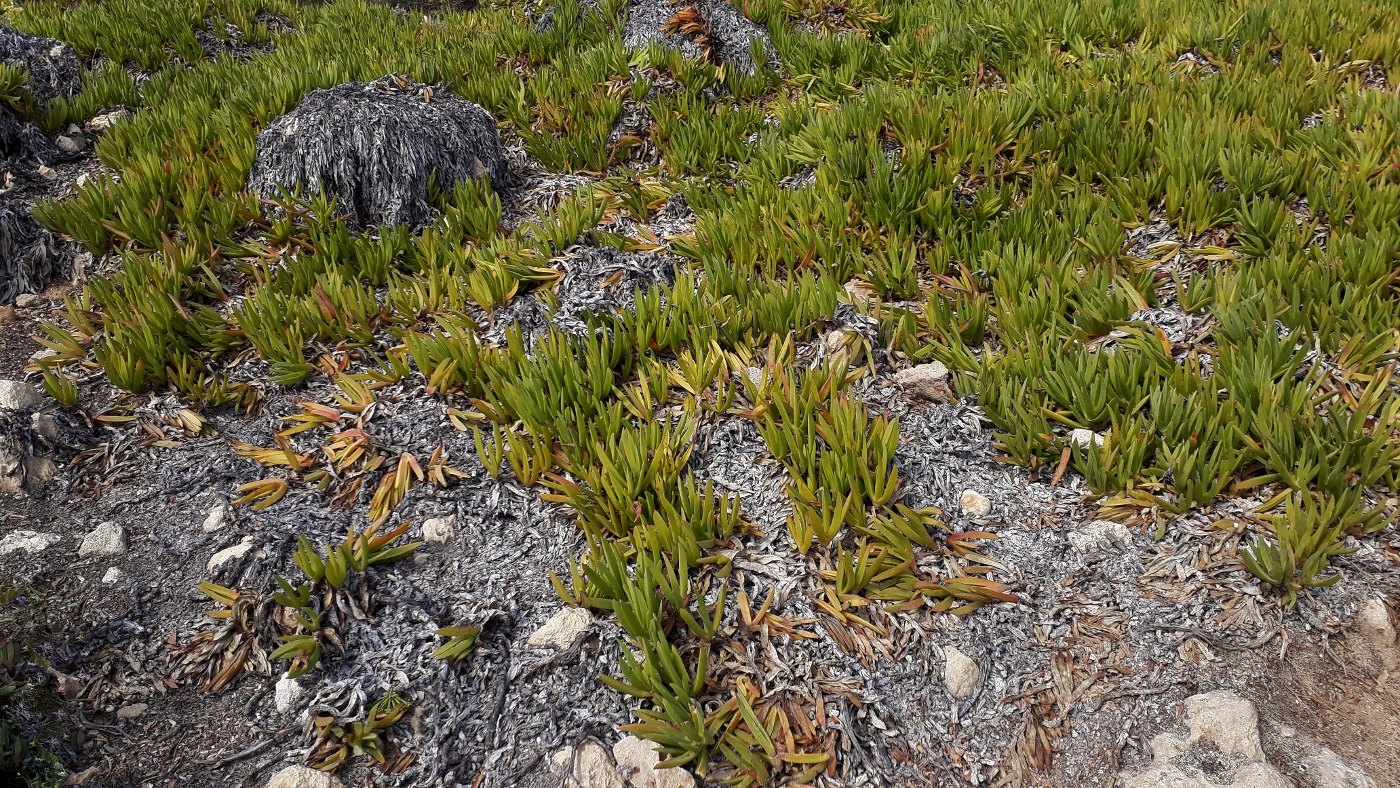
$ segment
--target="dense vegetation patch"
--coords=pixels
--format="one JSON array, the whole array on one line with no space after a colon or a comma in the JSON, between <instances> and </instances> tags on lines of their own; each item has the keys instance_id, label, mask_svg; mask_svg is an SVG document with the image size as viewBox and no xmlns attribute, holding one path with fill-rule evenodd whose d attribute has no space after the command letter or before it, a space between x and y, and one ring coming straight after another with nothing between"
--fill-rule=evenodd
<instances>
[{"instance_id":1,"label":"dense vegetation patch","mask_svg":"<svg viewBox=\"0 0 1400 788\"><path fill-rule=\"evenodd\" d=\"M629 639L621 676L603 679L641 701L635 730L696 771L747 784L810 780L837 757L810 721L717 664L759 629L798 638L811 633L729 590L726 550L752 534L740 501L696 480L688 464L697 433L721 418L750 418L790 478L792 542L828 585L820 608L847 629L880 633L880 616L923 605L959 613L1017 599L976 545L991 534L944 534L934 512L905 507L894 455L899 428L849 393L855 379L937 359L998 426L1005 458L1038 474L1080 473L1107 517L1169 529L1175 517L1232 497L1256 497L1255 538L1242 563L1292 602L1303 589L1333 581L1327 562L1395 518L1383 498L1400 490L1400 398L1394 374L1400 347L1400 99L1386 72L1400 62L1400 15L1392 4L1359 0L1196 2L757 2L745 12L768 28L778 61L749 74L658 47L631 52L620 41L624 4L559 2L544 26L510 3L424 17L355 2L172 4L165 14L115 0L29 3L8 14L12 24L66 39L93 64L83 93L44 110L51 125L121 102L142 110L104 135L97 153L116 174L38 211L43 222L121 263L70 301L66 325L46 326L45 380L65 402L80 398L70 379L91 368L128 393L173 389L193 407L254 408L276 388L331 381L335 402L306 402L284 431L245 452L274 470L242 489L246 504L276 506L291 485L310 485L381 525L414 484L451 484L446 460L395 454L372 436L374 390L405 381L449 402L491 474L508 474L573 511L589 550L556 584L567 601L613 614ZM438 184L437 220L425 229L353 230L330 202L309 193L268 204L245 191L257 133L312 90L389 74L440 85L489 110L510 142L545 170L588 176L589 186L518 221L486 183ZM510 304L534 296L551 305L564 254L581 243L683 258L673 283L637 291L633 309L589 314L585 331L510 326ZM880 326L876 343L850 332L820 364L798 364L799 350L833 326L838 313L868 316ZM209 54L193 35L213 21L271 45L251 58ZM326 630L308 596L291 585L282 592L311 618L284 634L304 669ZM682 200L696 213L693 231L661 239L648 228L662 206ZM138 88L123 64L151 73ZM720 626L735 607L743 627Z\"/></svg>"}]
</instances>

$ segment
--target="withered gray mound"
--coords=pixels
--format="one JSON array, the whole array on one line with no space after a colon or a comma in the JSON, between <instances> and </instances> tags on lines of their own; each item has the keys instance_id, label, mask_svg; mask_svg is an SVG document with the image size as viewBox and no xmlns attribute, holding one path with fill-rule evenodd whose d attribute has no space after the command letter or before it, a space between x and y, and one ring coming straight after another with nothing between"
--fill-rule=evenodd
<instances>
[{"instance_id":1,"label":"withered gray mound","mask_svg":"<svg viewBox=\"0 0 1400 788\"><path fill-rule=\"evenodd\" d=\"M402 224L417 228L431 221L435 212L428 202L430 180L435 176L438 188L447 191L462 181L485 176L498 191L507 184L509 172L494 120L484 109L439 87L429 87L392 75L370 83L350 83L309 92L294 109L270 123L259 135L248 188L266 198L297 190L309 196L320 191L333 198L361 226Z\"/></svg>"},{"instance_id":2,"label":"withered gray mound","mask_svg":"<svg viewBox=\"0 0 1400 788\"><path fill-rule=\"evenodd\" d=\"M7 164L22 161L48 165L65 157L53 142L32 123L19 118L7 107L0 107L0 159L4 159Z\"/></svg>"},{"instance_id":3,"label":"withered gray mound","mask_svg":"<svg viewBox=\"0 0 1400 788\"><path fill-rule=\"evenodd\" d=\"M23 207L0 201L0 304L10 304L21 293L36 293L44 289L54 272L58 255L52 235L34 220Z\"/></svg>"},{"instance_id":4,"label":"withered gray mound","mask_svg":"<svg viewBox=\"0 0 1400 788\"><path fill-rule=\"evenodd\" d=\"M28 89L40 104L62 97L70 97L81 89L81 65L75 52L67 45L60 41L20 31L0 25L0 62L23 69L28 73Z\"/></svg>"},{"instance_id":5,"label":"withered gray mound","mask_svg":"<svg viewBox=\"0 0 1400 788\"><path fill-rule=\"evenodd\" d=\"M623 37L624 45L637 50L657 41L692 58L712 60L730 65L747 73L753 73L758 69L751 50L753 41L761 42L765 65L777 68L779 62L768 32L760 25L749 19L731 3L724 0L692 0L688 2L671 2L667 0L633 0L628 5ZM687 8L691 8L706 32L690 34L681 31L667 32L672 18ZM706 40L703 46L701 42L702 34Z\"/></svg>"}]
</instances>

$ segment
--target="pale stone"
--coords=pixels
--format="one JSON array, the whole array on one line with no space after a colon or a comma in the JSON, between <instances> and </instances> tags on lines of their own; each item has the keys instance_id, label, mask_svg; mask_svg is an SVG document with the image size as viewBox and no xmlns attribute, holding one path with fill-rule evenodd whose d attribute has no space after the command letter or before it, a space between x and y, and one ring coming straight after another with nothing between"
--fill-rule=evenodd
<instances>
[{"instance_id":1,"label":"pale stone","mask_svg":"<svg viewBox=\"0 0 1400 788\"><path fill-rule=\"evenodd\" d=\"M23 463L24 468L23 483L24 490L31 493L35 492L41 488L57 474L58 466L51 458L40 456L32 456L24 458Z\"/></svg>"},{"instance_id":2,"label":"pale stone","mask_svg":"<svg viewBox=\"0 0 1400 788\"><path fill-rule=\"evenodd\" d=\"M56 180L59 176L57 171L45 165L40 164L35 172L42 178L51 181Z\"/></svg>"},{"instance_id":3,"label":"pale stone","mask_svg":"<svg viewBox=\"0 0 1400 788\"><path fill-rule=\"evenodd\" d=\"M225 503L221 501L213 506L207 514L201 526L203 531L210 532L216 531L223 527L227 520L227 507Z\"/></svg>"},{"instance_id":4,"label":"pale stone","mask_svg":"<svg viewBox=\"0 0 1400 788\"><path fill-rule=\"evenodd\" d=\"M1375 788L1375 782L1364 772L1343 762L1337 754L1328 748L1320 747L1319 751L1301 759L1297 764L1296 775L1301 788Z\"/></svg>"},{"instance_id":5,"label":"pale stone","mask_svg":"<svg viewBox=\"0 0 1400 788\"><path fill-rule=\"evenodd\" d=\"M1363 605L1357 616L1357 622L1359 630L1367 640L1379 649L1388 648L1395 645L1397 637L1396 629L1392 623L1388 607L1383 599L1373 598Z\"/></svg>"},{"instance_id":6,"label":"pale stone","mask_svg":"<svg viewBox=\"0 0 1400 788\"><path fill-rule=\"evenodd\" d=\"M114 567L110 567L106 572L101 579L101 582L105 584L111 584L116 583L124 578L124 574L121 569Z\"/></svg>"},{"instance_id":7,"label":"pale stone","mask_svg":"<svg viewBox=\"0 0 1400 788\"><path fill-rule=\"evenodd\" d=\"M294 679L285 676L276 682L274 689L274 702L276 710L280 713L285 713L293 709L304 693L303 687Z\"/></svg>"},{"instance_id":8,"label":"pale stone","mask_svg":"<svg viewBox=\"0 0 1400 788\"><path fill-rule=\"evenodd\" d=\"M961 495L959 501L960 508L966 514L974 516L985 516L990 512L991 504L988 498L975 490L967 489Z\"/></svg>"},{"instance_id":9,"label":"pale stone","mask_svg":"<svg viewBox=\"0 0 1400 788\"><path fill-rule=\"evenodd\" d=\"M1132 545L1132 533L1121 523L1105 520L1095 520L1081 529L1071 530L1067 536L1069 542L1079 552L1086 555L1104 552L1113 548L1126 549Z\"/></svg>"},{"instance_id":10,"label":"pale stone","mask_svg":"<svg viewBox=\"0 0 1400 788\"><path fill-rule=\"evenodd\" d=\"M1171 733L1162 733L1153 738L1151 745L1154 762L1159 763L1167 762L1186 751L1189 747L1189 742Z\"/></svg>"},{"instance_id":11,"label":"pale stone","mask_svg":"<svg viewBox=\"0 0 1400 788\"><path fill-rule=\"evenodd\" d=\"M590 739L575 748L564 748L551 756L551 761L555 768L555 772L566 774L563 783L564 788L623 788L625 783L607 750L599 743Z\"/></svg>"},{"instance_id":12,"label":"pale stone","mask_svg":"<svg viewBox=\"0 0 1400 788\"><path fill-rule=\"evenodd\" d=\"M67 155L75 155L82 152L86 146L86 141L78 137L68 136L64 135L56 138L55 143L58 149L63 153Z\"/></svg>"},{"instance_id":13,"label":"pale stone","mask_svg":"<svg viewBox=\"0 0 1400 788\"><path fill-rule=\"evenodd\" d=\"M1207 745L1226 755L1241 755L1251 762L1260 763L1265 760L1258 729L1258 716L1254 704L1229 690L1217 690L1189 697L1185 702L1191 743Z\"/></svg>"},{"instance_id":14,"label":"pale stone","mask_svg":"<svg viewBox=\"0 0 1400 788\"><path fill-rule=\"evenodd\" d=\"M856 279L852 279L844 284L843 288L847 294L852 304L868 304L872 302L876 293L876 289L871 285Z\"/></svg>"},{"instance_id":15,"label":"pale stone","mask_svg":"<svg viewBox=\"0 0 1400 788\"><path fill-rule=\"evenodd\" d=\"M102 131L110 128L125 119L131 116L131 112L124 109L119 109L101 115L95 116L85 124L85 128L90 132Z\"/></svg>"},{"instance_id":16,"label":"pale stone","mask_svg":"<svg viewBox=\"0 0 1400 788\"><path fill-rule=\"evenodd\" d=\"M120 555L127 550L127 541L124 529L114 522L103 522L85 536L77 552L80 558Z\"/></svg>"},{"instance_id":17,"label":"pale stone","mask_svg":"<svg viewBox=\"0 0 1400 788\"><path fill-rule=\"evenodd\" d=\"M1266 763L1250 763L1241 767L1236 771L1230 784L1234 788L1294 788L1293 783L1274 767Z\"/></svg>"},{"instance_id":18,"label":"pale stone","mask_svg":"<svg viewBox=\"0 0 1400 788\"><path fill-rule=\"evenodd\" d=\"M237 544L216 552L210 559L207 566L208 571L212 573L226 563L243 558L255 549L256 545L252 537L249 537Z\"/></svg>"},{"instance_id":19,"label":"pale stone","mask_svg":"<svg viewBox=\"0 0 1400 788\"><path fill-rule=\"evenodd\" d=\"M286 767L272 776L266 784L266 788L343 788L340 780L332 775L303 766L295 765Z\"/></svg>"},{"instance_id":20,"label":"pale stone","mask_svg":"<svg viewBox=\"0 0 1400 788\"><path fill-rule=\"evenodd\" d=\"M860 337L857 333L848 329L841 328L831 330L824 335L822 342L824 351L829 355L833 355L845 351L849 340L853 337Z\"/></svg>"},{"instance_id":21,"label":"pale stone","mask_svg":"<svg viewBox=\"0 0 1400 788\"><path fill-rule=\"evenodd\" d=\"M1123 788L1214 788L1203 776L1186 773L1171 764L1155 764L1146 770L1139 772L1125 772L1121 775Z\"/></svg>"},{"instance_id":22,"label":"pale stone","mask_svg":"<svg viewBox=\"0 0 1400 788\"><path fill-rule=\"evenodd\" d=\"M455 516L448 516L428 519L422 524L422 534L425 541L433 543L446 543L455 536Z\"/></svg>"},{"instance_id":23,"label":"pale stone","mask_svg":"<svg viewBox=\"0 0 1400 788\"><path fill-rule=\"evenodd\" d=\"M82 690L83 686L83 682L73 676L58 671L50 667L46 670L53 677L61 695L68 700L74 700Z\"/></svg>"},{"instance_id":24,"label":"pale stone","mask_svg":"<svg viewBox=\"0 0 1400 788\"><path fill-rule=\"evenodd\" d=\"M540 628L531 634L527 640L527 645L534 647L547 647L562 651L572 647L593 622L593 615L584 608L567 607L562 609L545 622Z\"/></svg>"},{"instance_id":25,"label":"pale stone","mask_svg":"<svg viewBox=\"0 0 1400 788\"><path fill-rule=\"evenodd\" d=\"M982 680L982 672L978 664L954 646L944 648L945 663L944 674L944 682L951 696L963 701L973 695Z\"/></svg>"},{"instance_id":26,"label":"pale stone","mask_svg":"<svg viewBox=\"0 0 1400 788\"><path fill-rule=\"evenodd\" d=\"M11 494L16 494L22 491L22 485L24 477L24 460L26 455L16 441L0 436L0 481L5 482L0 487L0 492Z\"/></svg>"},{"instance_id":27,"label":"pale stone","mask_svg":"<svg viewBox=\"0 0 1400 788\"><path fill-rule=\"evenodd\" d=\"M61 540L60 535L26 530L15 530L0 540L0 556L8 555L16 552L33 553L39 553Z\"/></svg>"},{"instance_id":28,"label":"pale stone","mask_svg":"<svg viewBox=\"0 0 1400 788\"><path fill-rule=\"evenodd\" d=\"M1186 770L1169 763L1156 763L1142 772L1121 774L1124 788L1217 788L1218 783L1213 783L1195 769ZM1249 763L1238 769L1225 785L1235 788L1293 788L1291 783L1276 769L1266 763Z\"/></svg>"},{"instance_id":29,"label":"pale stone","mask_svg":"<svg viewBox=\"0 0 1400 788\"><path fill-rule=\"evenodd\" d=\"M27 409L39 406L42 402L42 397L36 388L22 381L8 380L0 380L0 410L18 410Z\"/></svg>"},{"instance_id":30,"label":"pale stone","mask_svg":"<svg viewBox=\"0 0 1400 788\"><path fill-rule=\"evenodd\" d=\"M148 708L148 705L144 703L137 703L120 708L116 713L117 718L125 720L136 718L144 714Z\"/></svg>"},{"instance_id":31,"label":"pale stone","mask_svg":"<svg viewBox=\"0 0 1400 788\"><path fill-rule=\"evenodd\" d=\"M1080 428L1074 430L1070 433L1069 440L1072 445L1082 449L1086 449L1093 445L1102 445L1105 439L1104 436L1087 429Z\"/></svg>"},{"instance_id":32,"label":"pale stone","mask_svg":"<svg viewBox=\"0 0 1400 788\"><path fill-rule=\"evenodd\" d=\"M695 783L694 778L682 768L657 769L656 766L662 759L655 749L655 745L634 736L627 736L613 746L613 756L620 770L628 776L628 784L634 788L691 788Z\"/></svg>"},{"instance_id":33,"label":"pale stone","mask_svg":"<svg viewBox=\"0 0 1400 788\"><path fill-rule=\"evenodd\" d=\"M948 386L949 369L942 363L936 361L901 370L894 375L895 382L915 396L934 401L948 401L952 399L951 392Z\"/></svg>"},{"instance_id":34,"label":"pale stone","mask_svg":"<svg viewBox=\"0 0 1400 788\"><path fill-rule=\"evenodd\" d=\"M68 786L74 786L87 785L90 781L94 780L104 772L103 768L99 766L91 766L84 770L70 775L64 782L63 785Z\"/></svg>"},{"instance_id":35,"label":"pale stone","mask_svg":"<svg viewBox=\"0 0 1400 788\"><path fill-rule=\"evenodd\" d=\"M61 433L61 429L58 421L53 414L36 412L31 415L31 428L36 435L52 444L58 441Z\"/></svg>"}]
</instances>

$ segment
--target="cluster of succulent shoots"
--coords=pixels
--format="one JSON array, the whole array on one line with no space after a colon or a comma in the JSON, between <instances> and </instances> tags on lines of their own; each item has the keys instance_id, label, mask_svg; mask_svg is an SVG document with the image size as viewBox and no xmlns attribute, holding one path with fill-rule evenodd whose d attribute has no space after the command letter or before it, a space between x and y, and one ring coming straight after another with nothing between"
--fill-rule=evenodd
<instances>
[{"instance_id":1,"label":"cluster of succulent shoots","mask_svg":"<svg viewBox=\"0 0 1400 788\"><path fill-rule=\"evenodd\" d=\"M400 452L375 436L374 399L390 384L446 399L489 475L535 489L571 513L588 549L555 583L563 599L615 615L627 638L621 674L605 680L641 701L635 730L694 771L744 785L807 780L837 767L834 744L788 703L711 664L710 652L760 630L800 639L819 637L811 622L734 589L724 549L752 533L742 503L689 472L697 434L722 419L750 418L790 484L789 546L819 577L826 632L839 641L882 630L877 618L927 608L961 614L1017 599L984 546L991 533L947 531L936 512L909 507L894 458L900 426L860 401L850 384L889 363L940 361L997 426L1000 452L1032 473L1079 474L1106 516L1169 529L1174 517L1232 498L1255 501L1242 565L1291 601L1336 579L1331 560L1396 516L1380 501L1400 489L1400 396L1396 388L1400 187L1394 166L1400 99L1363 81L1379 64L1400 65L1394 10L1361 0L1289 0L1240 10L1148 0L1101 2L907 0L877 9L871 3L752 0L744 12L767 27L784 67L747 74L657 46L630 52L615 34L626 3L561 0L555 17L579 22L537 26L508 4L422 19L368 3L214 0L196 8L155 0L160 13L113 4L33 0L8 13L14 23L106 55L77 96L28 110L48 129L120 103L141 111L105 133L97 152L117 178L94 178L70 198L40 205L38 219L118 264L69 298L65 317L42 328L44 384L61 402L81 406L96 371L126 392L174 391L189 407L256 408L271 386L337 392L303 402L279 435L237 449L267 469L238 490L244 505L275 508L297 486L315 489L381 528L418 484L452 485L463 458ZM437 82L485 108L541 168L587 176L576 193L517 222L486 183L439 184L430 197L440 218L418 233L397 226L353 231L332 202L312 194L265 202L245 191L255 133L312 89L391 73ZM195 646L313 669L345 591L331 580L380 537L362 534L323 552L299 550L306 579L270 594L209 587L228 619ZM588 313L584 333L504 325L511 305L529 297L549 308L575 245L669 254L679 261L673 281L637 289L627 311ZM826 332L838 312L861 314L879 328L866 364L799 365L794 349ZM248 60L204 58L189 30L207 15L272 46ZM376 729L323 725L325 762L372 747ZM695 212L694 228L667 238L647 227L672 199ZM478 631L445 626L438 656L457 663L471 654ZM689 5L672 15L667 32L708 40L707 21ZM222 663L194 660L191 675L223 687ZM942 578L920 573L928 555L960 570ZM160 72L139 91L120 63ZM282 17L296 34L273 34L260 11ZM98 417L117 424L135 417L120 408ZM1212 67L1179 67L1188 51Z\"/></svg>"}]
</instances>

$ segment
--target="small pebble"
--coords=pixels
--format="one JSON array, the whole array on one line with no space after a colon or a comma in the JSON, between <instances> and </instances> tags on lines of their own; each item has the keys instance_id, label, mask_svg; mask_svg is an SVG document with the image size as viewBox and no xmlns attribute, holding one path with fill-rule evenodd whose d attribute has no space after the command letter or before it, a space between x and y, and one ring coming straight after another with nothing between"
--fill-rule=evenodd
<instances>
[{"instance_id":1,"label":"small pebble","mask_svg":"<svg viewBox=\"0 0 1400 788\"><path fill-rule=\"evenodd\" d=\"M959 500L960 509L966 514L974 516L985 516L990 512L991 504L988 498L974 490L968 489L963 492Z\"/></svg>"}]
</instances>

